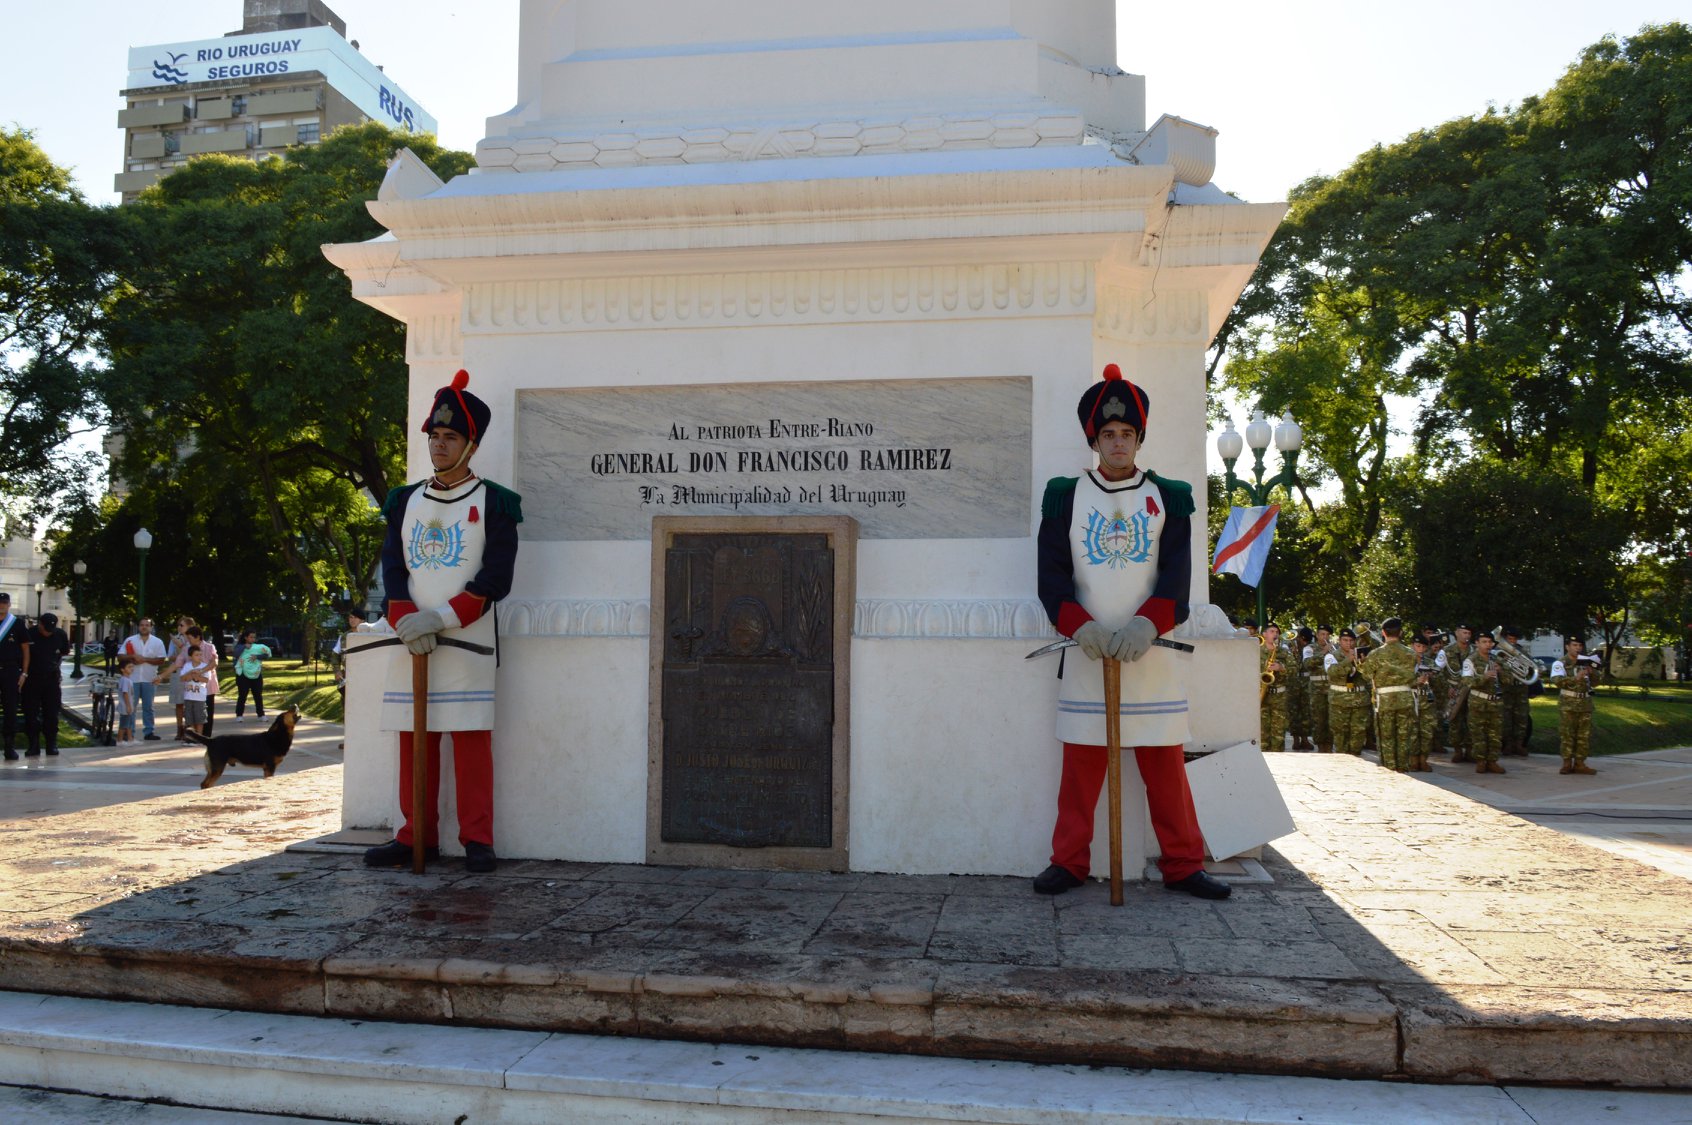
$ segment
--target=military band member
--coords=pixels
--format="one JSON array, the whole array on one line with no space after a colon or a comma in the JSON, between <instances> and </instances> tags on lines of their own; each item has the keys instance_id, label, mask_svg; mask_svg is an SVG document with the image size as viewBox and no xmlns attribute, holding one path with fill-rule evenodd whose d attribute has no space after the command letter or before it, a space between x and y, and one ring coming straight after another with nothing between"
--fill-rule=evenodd
<instances>
[{"instance_id":1,"label":"military band member","mask_svg":"<svg viewBox=\"0 0 1692 1125\"><path fill-rule=\"evenodd\" d=\"M434 474L426 480L390 491L384 510L389 525L381 557L390 621L410 654L429 656L425 808L412 809L413 717L412 661L402 652L391 660L383 702L382 729L400 732L400 795L404 822L391 842L368 850L363 859L369 866L396 866L410 862L414 833L421 832L426 850L438 845L441 734L451 731L460 841L466 852L466 871L494 871L492 730L495 711L496 655L440 642L448 639L497 650L496 603L510 593L522 510L518 494L474 474L469 462L487 433L492 410L466 388L470 376L459 370L450 386L439 389L423 424Z\"/></svg>"},{"instance_id":2,"label":"military band member","mask_svg":"<svg viewBox=\"0 0 1692 1125\"><path fill-rule=\"evenodd\" d=\"M1416 704L1411 770L1430 773L1433 769L1428 760L1430 755L1441 746L1439 739L1441 712L1436 696L1435 682L1439 677L1434 666L1431 653L1432 637L1429 633L1419 632L1413 636L1411 648L1416 658L1416 678L1412 685L1412 694Z\"/></svg>"},{"instance_id":3,"label":"military band member","mask_svg":"<svg viewBox=\"0 0 1692 1125\"><path fill-rule=\"evenodd\" d=\"M1316 628L1313 641L1305 646L1301 654L1308 691L1312 736L1317 753L1330 753L1334 749L1329 718L1329 687L1325 663L1326 657L1335 651L1331 639L1331 626L1323 624Z\"/></svg>"},{"instance_id":4,"label":"military band member","mask_svg":"<svg viewBox=\"0 0 1692 1125\"><path fill-rule=\"evenodd\" d=\"M1191 568L1192 486L1161 477L1135 465L1146 431L1150 399L1112 364L1081 397L1077 411L1086 441L1098 456L1098 468L1078 478L1056 478L1047 483L1038 540L1038 595L1058 633L1078 642L1059 664L1058 736L1064 746L1050 866L1032 881L1037 894L1058 894L1082 885L1090 869L1090 848L1097 802L1106 774L1103 657L1121 660L1120 734L1123 747L1133 747L1161 854L1159 862L1165 889L1211 899L1228 898L1232 888L1203 870L1204 845L1185 771L1183 744L1190 739L1183 656L1152 643L1187 618Z\"/></svg>"},{"instance_id":5,"label":"military band member","mask_svg":"<svg viewBox=\"0 0 1692 1125\"><path fill-rule=\"evenodd\" d=\"M1507 666L1500 668L1500 697L1501 747L1504 756L1526 757L1529 752L1527 741L1529 729L1529 684L1515 675ZM1518 626L1500 626L1503 641L1519 649L1522 632Z\"/></svg>"},{"instance_id":6,"label":"military band member","mask_svg":"<svg viewBox=\"0 0 1692 1125\"><path fill-rule=\"evenodd\" d=\"M1439 665L1445 674L1454 697L1460 693L1464 684L1463 669L1475 652L1472 626L1460 624L1454 628L1454 640L1446 646ZM1469 709L1466 697L1456 703L1455 710L1450 712L1448 723L1449 744L1454 748L1453 763L1474 761L1472 737L1469 724Z\"/></svg>"},{"instance_id":7,"label":"military band member","mask_svg":"<svg viewBox=\"0 0 1692 1125\"><path fill-rule=\"evenodd\" d=\"M1415 702L1410 689L1415 679L1415 655L1401 642L1402 624L1398 617L1390 617L1382 624L1384 643L1370 652L1362 663L1363 672L1373 687L1380 765L1396 772L1408 772L1412 765L1414 739L1413 730Z\"/></svg>"},{"instance_id":8,"label":"military band member","mask_svg":"<svg viewBox=\"0 0 1692 1125\"><path fill-rule=\"evenodd\" d=\"M1300 626L1295 633L1292 643L1286 646L1290 660L1290 669L1288 701L1288 728L1293 738L1292 750L1311 749L1312 718L1309 700L1309 682L1301 655L1305 647L1312 643L1314 634L1308 626Z\"/></svg>"},{"instance_id":9,"label":"military band member","mask_svg":"<svg viewBox=\"0 0 1692 1125\"><path fill-rule=\"evenodd\" d=\"M1280 627L1271 621L1264 626L1260 640L1260 677L1269 677L1269 682L1260 684L1260 733L1262 750L1268 752L1285 751L1288 720L1289 681L1292 667L1291 655L1280 642Z\"/></svg>"},{"instance_id":10,"label":"military band member","mask_svg":"<svg viewBox=\"0 0 1692 1125\"><path fill-rule=\"evenodd\" d=\"M1380 646L1380 638L1375 634L1373 624L1366 620L1359 620L1353 627L1357 640L1356 650L1359 661L1365 660L1374 649ZM1377 748L1375 717L1371 699L1371 707L1366 708L1362 750L1373 750Z\"/></svg>"},{"instance_id":11,"label":"military band member","mask_svg":"<svg viewBox=\"0 0 1692 1125\"><path fill-rule=\"evenodd\" d=\"M1449 735L1449 724L1445 716L1452 692L1452 681L1445 671L1443 655L1450 638L1449 634L1433 627L1428 627L1425 633L1428 649L1427 661L1433 670L1428 682L1435 704L1436 733L1428 753L1443 752L1450 746Z\"/></svg>"},{"instance_id":12,"label":"military band member","mask_svg":"<svg viewBox=\"0 0 1692 1125\"><path fill-rule=\"evenodd\" d=\"M1470 728L1477 773L1507 773L1498 761L1500 750L1500 716L1499 683L1502 667L1491 657L1495 640L1490 633L1482 632L1476 637L1474 654L1463 663L1463 679L1469 690L1467 700Z\"/></svg>"},{"instance_id":13,"label":"military band member","mask_svg":"<svg viewBox=\"0 0 1692 1125\"><path fill-rule=\"evenodd\" d=\"M1559 727L1562 763L1560 774L1594 775L1599 771L1585 764L1590 748L1591 727L1594 708L1592 689L1598 674L1597 660L1584 655L1584 642L1580 637L1566 637L1564 658L1553 663L1549 682L1559 690Z\"/></svg>"},{"instance_id":14,"label":"military band member","mask_svg":"<svg viewBox=\"0 0 1692 1125\"><path fill-rule=\"evenodd\" d=\"M1335 752L1359 756L1362 752L1363 732L1369 705L1366 682L1362 677L1359 659L1356 652L1356 634L1347 627L1338 634L1338 652L1327 656L1324 662L1329 692L1329 719Z\"/></svg>"}]
</instances>

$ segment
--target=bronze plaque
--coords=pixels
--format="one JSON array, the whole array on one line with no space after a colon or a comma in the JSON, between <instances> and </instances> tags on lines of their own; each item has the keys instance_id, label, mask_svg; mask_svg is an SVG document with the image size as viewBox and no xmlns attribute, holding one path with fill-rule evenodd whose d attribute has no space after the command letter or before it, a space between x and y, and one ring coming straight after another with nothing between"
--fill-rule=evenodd
<instances>
[{"instance_id":1,"label":"bronze plaque","mask_svg":"<svg viewBox=\"0 0 1692 1125\"><path fill-rule=\"evenodd\" d=\"M657 699L655 840L649 840L654 857L699 862L725 861L678 848L728 849L742 854L736 866L837 866L832 856L844 840L843 803L835 786L844 778L842 733L845 638L838 631L850 628L850 601L843 618L837 603L839 542L827 532L782 527L791 520L746 518L731 520L688 519L663 522L681 524L733 524L734 530L677 530L655 542L654 644ZM818 849L817 864L789 862L797 849Z\"/></svg>"}]
</instances>

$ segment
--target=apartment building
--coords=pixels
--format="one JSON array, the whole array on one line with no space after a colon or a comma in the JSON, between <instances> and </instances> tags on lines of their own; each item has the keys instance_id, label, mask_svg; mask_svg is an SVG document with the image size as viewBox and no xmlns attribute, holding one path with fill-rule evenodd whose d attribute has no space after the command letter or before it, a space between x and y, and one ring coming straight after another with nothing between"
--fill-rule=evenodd
<instances>
[{"instance_id":1,"label":"apartment building","mask_svg":"<svg viewBox=\"0 0 1692 1125\"><path fill-rule=\"evenodd\" d=\"M242 28L220 38L131 47L128 76L117 124L125 131L125 161L113 184L126 202L198 153L227 153L259 159L297 145L315 143L341 125L376 120L407 131L435 133L438 123L413 97L361 54L356 41L347 40L345 22L320 0L244 0Z\"/></svg>"}]
</instances>

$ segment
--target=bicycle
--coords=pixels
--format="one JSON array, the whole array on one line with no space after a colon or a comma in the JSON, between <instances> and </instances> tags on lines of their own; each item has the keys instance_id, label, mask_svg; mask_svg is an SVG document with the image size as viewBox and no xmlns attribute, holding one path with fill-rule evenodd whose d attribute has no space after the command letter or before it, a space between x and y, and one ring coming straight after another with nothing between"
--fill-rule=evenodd
<instances>
[{"instance_id":1,"label":"bicycle","mask_svg":"<svg viewBox=\"0 0 1692 1125\"><path fill-rule=\"evenodd\" d=\"M89 687L92 717L90 736L93 744L107 747L115 746L116 678L100 672L89 677Z\"/></svg>"}]
</instances>

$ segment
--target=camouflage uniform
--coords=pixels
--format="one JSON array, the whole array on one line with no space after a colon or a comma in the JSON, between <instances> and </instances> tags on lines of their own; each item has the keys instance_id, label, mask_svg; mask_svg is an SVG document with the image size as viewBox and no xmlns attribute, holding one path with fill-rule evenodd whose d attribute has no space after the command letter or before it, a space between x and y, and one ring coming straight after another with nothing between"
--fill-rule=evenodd
<instances>
[{"instance_id":1,"label":"camouflage uniform","mask_svg":"<svg viewBox=\"0 0 1692 1125\"><path fill-rule=\"evenodd\" d=\"M1288 646L1289 665L1288 692L1289 731L1293 737L1293 750L1309 748L1312 729L1312 718L1309 694L1309 683L1305 664L1300 655L1303 647L1303 640L1295 640L1293 645Z\"/></svg>"},{"instance_id":2,"label":"camouflage uniform","mask_svg":"<svg viewBox=\"0 0 1692 1125\"><path fill-rule=\"evenodd\" d=\"M1590 747L1591 726L1594 709L1590 678L1579 670L1579 665L1571 665L1561 660L1554 663L1549 683L1559 689L1559 724L1562 764L1561 773L1594 774L1596 770L1585 765Z\"/></svg>"},{"instance_id":3,"label":"camouflage uniform","mask_svg":"<svg viewBox=\"0 0 1692 1125\"><path fill-rule=\"evenodd\" d=\"M1347 679L1352 670L1352 664L1341 650L1326 659L1333 662L1327 665L1327 679L1329 690L1329 720L1335 751L1356 756L1361 755L1364 731L1369 707L1366 683L1359 674L1355 680Z\"/></svg>"},{"instance_id":4,"label":"camouflage uniform","mask_svg":"<svg viewBox=\"0 0 1692 1125\"><path fill-rule=\"evenodd\" d=\"M1453 691L1450 679L1439 666L1439 659L1444 650L1442 645L1437 651L1431 647L1426 658L1427 663L1435 667L1425 688L1432 696L1435 731L1428 753L1439 752L1451 745L1449 734L1451 726L1444 716Z\"/></svg>"},{"instance_id":5,"label":"camouflage uniform","mask_svg":"<svg viewBox=\"0 0 1692 1125\"><path fill-rule=\"evenodd\" d=\"M1453 762L1473 761L1473 739L1470 729L1468 703L1464 701L1448 721L1449 743L1456 751ZM1467 647L1454 640L1444 651L1453 691L1460 690L1456 685L1462 681L1462 670L1466 662L1475 655L1475 647L1472 642Z\"/></svg>"},{"instance_id":6,"label":"camouflage uniform","mask_svg":"<svg viewBox=\"0 0 1692 1125\"><path fill-rule=\"evenodd\" d=\"M1478 647L1464 665L1464 682L1470 689L1468 700L1469 724L1474 758L1478 765L1477 772L1504 772L1497 764L1500 752L1500 704L1497 692L1498 684L1488 673L1498 662L1481 655Z\"/></svg>"},{"instance_id":7,"label":"camouflage uniform","mask_svg":"<svg viewBox=\"0 0 1692 1125\"><path fill-rule=\"evenodd\" d=\"M1273 660L1282 665L1273 683L1263 690L1260 706L1260 729L1262 750L1272 752L1285 750L1288 719L1289 682L1292 678L1293 663L1287 650L1277 642L1273 650L1260 642L1260 674L1267 671L1267 665Z\"/></svg>"},{"instance_id":8,"label":"camouflage uniform","mask_svg":"<svg viewBox=\"0 0 1692 1125\"><path fill-rule=\"evenodd\" d=\"M1377 735L1381 765L1397 772L1407 772L1412 764L1414 737L1415 704L1410 687L1415 677L1416 659L1412 651L1396 638L1389 638L1384 645L1371 651L1363 662L1363 671L1374 687Z\"/></svg>"},{"instance_id":9,"label":"camouflage uniform","mask_svg":"<svg viewBox=\"0 0 1692 1125\"><path fill-rule=\"evenodd\" d=\"M1357 631L1356 650L1361 661L1379 646L1379 640L1372 631L1369 622L1358 622L1362 628ZM1373 707L1366 709L1362 749L1368 750L1377 749L1377 734Z\"/></svg>"},{"instance_id":10,"label":"camouflage uniform","mask_svg":"<svg viewBox=\"0 0 1692 1125\"><path fill-rule=\"evenodd\" d=\"M1333 739L1329 721L1329 684L1324 665L1325 656L1334 650L1331 644L1324 646L1313 644L1305 647L1305 655L1302 661L1304 677L1307 684L1308 702L1311 718L1312 738L1319 752L1331 752L1333 748Z\"/></svg>"},{"instance_id":11,"label":"camouflage uniform","mask_svg":"<svg viewBox=\"0 0 1692 1125\"><path fill-rule=\"evenodd\" d=\"M1516 676L1506 667L1501 665L1499 678L1501 739L1503 753L1509 756L1527 756L1528 750L1526 743L1529 719L1529 689L1527 683Z\"/></svg>"}]
</instances>

